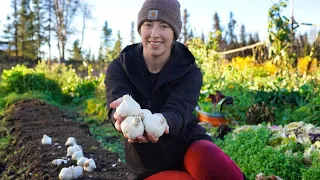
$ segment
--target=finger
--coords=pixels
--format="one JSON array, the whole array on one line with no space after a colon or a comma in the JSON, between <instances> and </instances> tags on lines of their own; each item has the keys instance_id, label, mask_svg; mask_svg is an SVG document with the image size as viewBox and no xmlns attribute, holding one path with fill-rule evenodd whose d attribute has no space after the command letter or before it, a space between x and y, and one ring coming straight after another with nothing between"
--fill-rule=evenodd
<instances>
[{"instance_id":1,"label":"finger","mask_svg":"<svg viewBox=\"0 0 320 180\"><path fill-rule=\"evenodd\" d=\"M168 134L169 134L169 127L166 123L165 132L163 133Z\"/></svg>"},{"instance_id":2,"label":"finger","mask_svg":"<svg viewBox=\"0 0 320 180\"><path fill-rule=\"evenodd\" d=\"M110 108L116 108L120 105L123 100L123 97L121 97L111 103L110 106Z\"/></svg>"},{"instance_id":3,"label":"finger","mask_svg":"<svg viewBox=\"0 0 320 180\"><path fill-rule=\"evenodd\" d=\"M121 122L123 121L120 120L116 120L115 124L115 128L119 131L122 132L121 126Z\"/></svg>"},{"instance_id":4,"label":"finger","mask_svg":"<svg viewBox=\"0 0 320 180\"><path fill-rule=\"evenodd\" d=\"M140 143L140 141L136 139L128 139L128 142L131 143Z\"/></svg>"},{"instance_id":5,"label":"finger","mask_svg":"<svg viewBox=\"0 0 320 180\"><path fill-rule=\"evenodd\" d=\"M128 139L128 136L126 134L122 134L124 135L124 138Z\"/></svg>"},{"instance_id":6,"label":"finger","mask_svg":"<svg viewBox=\"0 0 320 180\"><path fill-rule=\"evenodd\" d=\"M153 143L157 143L159 139L160 138L157 138L151 134L148 134L148 139Z\"/></svg>"},{"instance_id":7,"label":"finger","mask_svg":"<svg viewBox=\"0 0 320 180\"><path fill-rule=\"evenodd\" d=\"M121 121L120 124L124 119L126 119L117 114L117 112L115 112L113 116L115 120L116 119L117 121Z\"/></svg>"},{"instance_id":8,"label":"finger","mask_svg":"<svg viewBox=\"0 0 320 180\"><path fill-rule=\"evenodd\" d=\"M144 143L148 143L149 141L149 139L147 137L143 136L137 136L137 140L138 140Z\"/></svg>"}]
</instances>

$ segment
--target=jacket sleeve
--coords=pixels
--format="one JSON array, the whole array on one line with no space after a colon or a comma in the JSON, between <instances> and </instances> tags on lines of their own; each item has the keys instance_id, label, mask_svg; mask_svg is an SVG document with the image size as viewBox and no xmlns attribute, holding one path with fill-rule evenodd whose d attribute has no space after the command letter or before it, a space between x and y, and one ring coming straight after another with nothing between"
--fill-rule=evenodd
<instances>
[{"instance_id":1,"label":"jacket sleeve","mask_svg":"<svg viewBox=\"0 0 320 180\"><path fill-rule=\"evenodd\" d=\"M115 110L116 109L110 108L110 104L115 100L121 97L126 94L128 94L132 95L132 92L130 88L130 81L127 75L122 67L120 62L118 58L109 64L109 65L106 71L105 85L106 89L106 97L108 113L108 119L111 120L111 121L114 126L115 120L113 117L113 112L114 114Z\"/></svg>"},{"instance_id":2,"label":"jacket sleeve","mask_svg":"<svg viewBox=\"0 0 320 180\"><path fill-rule=\"evenodd\" d=\"M170 94L166 103L161 112L166 119L169 126L169 134L173 135L177 134L183 130L183 128L193 121L193 118L191 118L192 112L194 111L198 101L202 84L202 74L200 70L197 66L193 66L193 69L182 78L177 86L173 90Z\"/></svg>"}]
</instances>

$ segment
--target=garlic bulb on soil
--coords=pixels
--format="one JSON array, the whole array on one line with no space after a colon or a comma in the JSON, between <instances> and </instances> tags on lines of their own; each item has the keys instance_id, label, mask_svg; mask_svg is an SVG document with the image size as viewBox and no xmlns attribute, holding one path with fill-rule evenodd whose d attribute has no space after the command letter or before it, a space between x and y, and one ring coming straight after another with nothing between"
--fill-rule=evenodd
<instances>
[{"instance_id":1,"label":"garlic bulb on soil","mask_svg":"<svg viewBox=\"0 0 320 180\"><path fill-rule=\"evenodd\" d=\"M91 158L87 160L86 161L84 164L84 170L89 172L94 170L96 167L95 161Z\"/></svg>"},{"instance_id":2,"label":"garlic bulb on soil","mask_svg":"<svg viewBox=\"0 0 320 180\"><path fill-rule=\"evenodd\" d=\"M143 135L144 131L144 126L143 124L140 116L129 116L124 119L125 120L121 123L121 127L123 134L124 134L130 139L136 139L137 136Z\"/></svg>"},{"instance_id":3,"label":"garlic bulb on soil","mask_svg":"<svg viewBox=\"0 0 320 180\"><path fill-rule=\"evenodd\" d=\"M45 134L44 133L42 140L41 141L43 145L51 145L52 143L52 138L48 136Z\"/></svg>"},{"instance_id":4,"label":"garlic bulb on soil","mask_svg":"<svg viewBox=\"0 0 320 180\"><path fill-rule=\"evenodd\" d=\"M85 157L81 157L78 161L77 159L77 165L80 166L84 166L85 162L89 159Z\"/></svg>"},{"instance_id":5,"label":"garlic bulb on soil","mask_svg":"<svg viewBox=\"0 0 320 180\"><path fill-rule=\"evenodd\" d=\"M78 151L77 151L72 154L72 160L78 160L82 157L84 156L82 150Z\"/></svg>"},{"instance_id":6,"label":"garlic bulb on soil","mask_svg":"<svg viewBox=\"0 0 320 180\"><path fill-rule=\"evenodd\" d=\"M124 95L123 97L123 101L121 103L116 109L117 114L122 117L133 116L133 115L137 115L141 114L141 108L139 104L129 95Z\"/></svg>"},{"instance_id":7,"label":"garlic bulb on soil","mask_svg":"<svg viewBox=\"0 0 320 180\"><path fill-rule=\"evenodd\" d=\"M52 164L56 165L60 166L59 165L63 164L67 164L67 160L63 159L56 159L52 161Z\"/></svg>"},{"instance_id":8,"label":"garlic bulb on soil","mask_svg":"<svg viewBox=\"0 0 320 180\"><path fill-rule=\"evenodd\" d=\"M59 174L59 179L64 180L68 180L77 179L81 177L82 177L83 173L83 168L80 166L75 166L77 167L71 166L67 168L62 168Z\"/></svg>"},{"instance_id":9,"label":"garlic bulb on soil","mask_svg":"<svg viewBox=\"0 0 320 180\"><path fill-rule=\"evenodd\" d=\"M77 151L82 151L82 150L81 146L77 145L72 145L74 146L69 146L67 149L67 156L72 156L74 152L75 153Z\"/></svg>"},{"instance_id":10,"label":"garlic bulb on soil","mask_svg":"<svg viewBox=\"0 0 320 180\"><path fill-rule=\"evenodd\" d=\"M65 145L68 146L72 146L77 144L76 141L77 140L73 137L69 137L66 142Z\"/></svg>"},{"instance_id":11,"label":"garlic bulb on soil","mask_svg":"<svg viewBox=\"0 0 320 180\"><path fill-rule=\"evenodd\" d=\"M157 138L163 135L164 131L165 131L166 123L165 119L157 115L153 114L152 115L146 116L143 121L144 127L145 125L145 130L148 134L152 134L153 135Z\"/></svg>"}]
</instances>

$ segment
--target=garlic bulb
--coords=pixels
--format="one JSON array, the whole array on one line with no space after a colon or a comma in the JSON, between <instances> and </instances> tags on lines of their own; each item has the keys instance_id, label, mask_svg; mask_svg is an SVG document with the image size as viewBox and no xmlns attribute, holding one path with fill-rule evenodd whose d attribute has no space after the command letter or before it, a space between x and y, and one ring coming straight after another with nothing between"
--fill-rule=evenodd
<instances>
[{"instance_id":1,"label":"garlic bulb","mask_svg":"<svg viewBox=\"0 0 320 180\"><path fill-rule=\"evenodd\" d=\"M80 166L84 166L85 162L89 159L85 157L81 157L78 161L77 159L77 165Z\"/></svg>"},{"instance_id":2,"label":"garlic bulb","mask_svg":"<svg viewBox=\"0 0 320 180\"><path fill-rule=\"evenodd\" d=\"M51 145L52 143L52 138L48 136L45 134L44 133L42 140L41 141L43 145Z\"/></svg>"},{"instance_id":3,"label":"garlic bulb","mask_svg":"<svg viewBox=\"0 0 320 180\"><path fill-rule=\"evenodd\" d=\"M73 165L71 168L73 174L73 178L76 179L80 178L81 176L82 178L83 172L83 167L79 166L74 167Z\"/></svg>"},{"instance_id":4,"label":"garlic bulb","mask_svg":"<svg viewBox=\"0 0 320 180\"><path fill-rule=\"evenodd\" d=\"M87 160L86 161L84 164L84 170L89 172L94 170L96 167L95 161L91 158Z\"/></svg>"},{"instance_id":5,"label":"garlic bulb","mask_svg":"<svg viewBox=\"0 0 320 180\"><path fill-rule=\"evenodd\" d=\"M59 179L64 180L68 180L77 179L81 177L82 177L83 173L83 168L80 166L75 166L77 167L71 166L67 168L62 168L59 174Z\"/></svg>"},{"instance_id":6,"label":"garlic bulb","mask_svg":"<svg viewBox=\"0 0 320 180\"><path fill-rule=\"evenodd\" d=\"M72 155L72 160L78 160L82 157L84 156L82 150L81 150L74 152Z\"/></svg>"},{"instance_id":7,"label":"garlic bulb","mask_svg":"<svg viewBox=\"0 0 320 180\"><path fill-rule=\"evenodd\" d=\"M59 165L63 164L67 164L67 160L63 159L56 159L52 161L52 164L56 165L60 166Z\"/></svg>"},{"instance_id":8,"label":"garlic bulb","mask_svg":"<svg viewBox=\"0 0 320 180\"><path fill-rule=\"evenodd\" d=\"M129 116L124 119L124 120L121 124L121 129L123 133L124 134L130 139L136 139L137 136L143 135L144 131L144 126L143 124L140 116Z\"/></svg>"},{"instance_id":9,"label":"garlic bulb","mask_svg":"<svg viewBox=\"0 0 320 180\"><path fill-rule=\"evenodd\" d=\"M77 140L73 137L69 137L66 142L65 145L68 146L72 146L77 144L76 141Z\"/></svg>"},{"instance_id":10,"label":"garlic bulb","mask_svg":"<svg viewBox=\"0 0 320 180\"><path fill-rule=\"evenodd\" d=\"M67 156L72 156L74 152L75 153L77 151L82 151L82 150L81 146L77 145L72 145L74 146L69 146L67 149Z\"/></svg>"},{"instance_id":11,"label":"garlic bulb","mask_svg":"<svg viewBox=\"0 0 320 180\"><path fill-rule=\"evenodd\" d=\"M73 178L73 174L71 169L69 168L62 168L59 174L59 179L62 180L72 180Z\"/></svg>"},{"instance_id":12,"label":"garlic bulb","mask_svg":"<svg viewBox=\"0 0 320 180\"><path fill-rule=\"evenodd\" d=\"M146 116L143 121L144 127L145 125L145 130L148 134L152 134L153 135L157 138L163 135L164 131L165 131L166 123L165 119L157 115L153 114L152 115Z\"/></svg>"},{"instance_id":13,"label":"garlic bulb","mask_svg":"<svg viewBox=\"0 0 320 180\"><path fill-rule=\"evenodd\" d=\"M142 113L142 117L143 116L142 118L143 120L146 116L151 115L152 115L152 112L150 110L146 109L141 109Z\"/></svg>"},{"instance_id":14,"label":"garlic bulb","mask_svg":"<svg viewBox=\"0 0 320 180\"><path fill-rule=\"evenodd\" d=\"M123 101L121 103L116 109L117 114L122 117L133 116L133 115L137 115L141 114L141 108L139 104L129 95L124 95L123 97Z\"/></svg>"}]
</instances>

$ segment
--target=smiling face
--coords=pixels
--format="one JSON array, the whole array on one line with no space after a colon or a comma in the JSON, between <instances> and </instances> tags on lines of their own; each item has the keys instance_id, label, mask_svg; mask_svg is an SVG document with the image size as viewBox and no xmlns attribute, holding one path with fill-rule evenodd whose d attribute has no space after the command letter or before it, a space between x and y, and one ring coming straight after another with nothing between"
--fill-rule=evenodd
<instances>
[{"instance_id":1,"label":"smiling face","mask_svg":"<svg viewBox=\"0 0 320 180\"><path fill-rule=\"evenodd\" d=\"M173 31L168 24L161 21L145 21L141 26L140 31L143 48L143 55L146 61L150 61L156 63L165 63L168 59L169 58L172 45L174 38L174 33Z\"/></svg>"}]
</instances>

